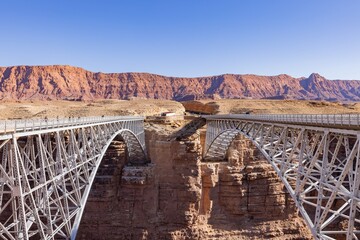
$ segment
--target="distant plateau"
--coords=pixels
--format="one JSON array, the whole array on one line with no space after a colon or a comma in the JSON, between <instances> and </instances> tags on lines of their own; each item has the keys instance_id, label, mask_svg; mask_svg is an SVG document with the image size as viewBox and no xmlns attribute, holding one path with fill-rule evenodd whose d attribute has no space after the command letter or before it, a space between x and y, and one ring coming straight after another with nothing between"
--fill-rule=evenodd
<instances>
[{"instance_id":1,"label":"distant plateau","mask_svg":"<svg viewBox=\"0 0 360 240\"><path fill-rule=\"evenodd\" d=\"M54 65L50 66L22 66L0 67L0 100L85 100L108 99L130 99L134 98L155 99L164 99L180 101L207 99L296 99L339 101L360 101L360 81L354 80L328 80L315 72L308 77L295 78L285 74L274 76L262 76L250 74L243 75L237 74L226 74L213 76L190 78L170 77L146 73L111 73L91 72L81 68L64 65Z\"/></svg>"}]
</instances>

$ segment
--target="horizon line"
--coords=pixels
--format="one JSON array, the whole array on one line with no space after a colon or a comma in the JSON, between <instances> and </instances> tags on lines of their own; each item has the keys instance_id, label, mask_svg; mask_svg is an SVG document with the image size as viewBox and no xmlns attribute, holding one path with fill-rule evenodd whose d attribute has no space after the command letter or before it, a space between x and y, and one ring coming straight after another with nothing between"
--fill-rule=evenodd
<instances>
[{"instance_id":1,"label":"horizon line","mask_svg":"<svg viewBox=\"0 0 360 240\"><path fill-rule=\"evenodd\" d=\"M286 73L282 73L274 75L269 74L269 75L260 74L252 73L225 73L209 75L205 75L192 77L178 76L171 76L166 74L162 74L149 72L135 71L113 72L107 72L90 70L83 67L66 64L46 64L42 65L42 64L37 65L23 64L19 64L21 65L0 66L0 68L4 68L25 67L66 67L77 68L90 72L94 73L113 74L129 74L127 73L145 74L156 75L164 77L173 78L200 78L211 77L229 75L240 75L242 76L247 75L251 75L263 77L272 77L284 75L297 79L301 79L308 78L312 75L319 75L319 76L331 81L341 80L350 81L360 81L359 79L329 79L325 77L317 72L313 72L307 77L304 76L296 77Z\"/></svg>"}]
</instances>

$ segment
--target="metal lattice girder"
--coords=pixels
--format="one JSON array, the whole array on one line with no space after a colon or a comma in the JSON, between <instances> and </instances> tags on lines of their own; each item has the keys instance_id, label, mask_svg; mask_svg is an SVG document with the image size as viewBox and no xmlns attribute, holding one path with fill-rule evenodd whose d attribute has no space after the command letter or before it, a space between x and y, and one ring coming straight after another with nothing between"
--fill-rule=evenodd
<instances>
[{"instance_id":1,"label":"metal lattice girder","mask_svg":"<svg viewBox=\"0 0 360 240\"><path fill-rule=\"evenodd\" d=\"M101 118L67 119L55 119L58 121L48 121L45 128L43 123L34 121L33 124L14 124L10 129L7 121L7 129L0 127L0 154L1 158L0 169L0 238L5 239L75 239L78 227L91 186L101 161L108 147L114 138L120 136L127 146L128 162L137 165L146 163L145 145L143 123L143 117L99 117Z\"/></svg>"},{"instance_id":2,"label":"metal lattice girder","mask_svg":"<svg viewBox=\"0 0 360 240\"><path fill-rule=\"evenodd\" d=\"M256 115L252 116L246 115L229 115L229 119L225 116L208 116L204 161L225 161L227 151L234 138L239 134L243 135L252 141L264 155L273 167L288 190L305 220L313 235L317 239L360 239L360 195L359 191L360 179L360 132L356 130L360 126L350 125L342 125L343 129L336 128L339 122L332 123L329 121L326 127L315 127L316 122L308 122L304 125L300 120L305 118L298 116L292 118L288 116L287 121L282 115ZM326 115L316 115L318 119L331 119ZM346 119L343 117L330 115L332 119ZM358 116L351 115L351 119L358 119ZM293 123L291 119L299 119ZM310 115L306 115L308 120Z\"/></svg>"}]
</instances>

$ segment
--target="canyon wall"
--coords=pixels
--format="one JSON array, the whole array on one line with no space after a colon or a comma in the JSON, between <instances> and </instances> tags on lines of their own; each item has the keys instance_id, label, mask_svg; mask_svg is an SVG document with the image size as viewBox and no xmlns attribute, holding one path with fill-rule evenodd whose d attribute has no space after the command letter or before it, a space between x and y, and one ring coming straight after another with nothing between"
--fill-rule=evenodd
<instances>
[{"instance_id":1,"label":"canyon wall","mask_svg":"<svg viewBox=\"0 0 360 240\"><path fill-rule=\"evenodd\" d=\"M169 77L146 73L112 73L90 72L78 67L56 65L52 66L26 66L0 67L0 100L49 100L53 99L72 100L115 99L149 98L160 99L169 99L183 101L201 99L236 98L245 98L258 99L262 98L279 99L319 99L343 101L347 100L360 101L360 81L350 80L328 80L318 74L312 74L308 77L295 78L284 74L273 76L261 76L249 74L244 75L234 74L226 74L215 76L191 78Z\"/></svg>"},{"instance_id":2,"label":"canyon wall","mask_svg":"<svg viewBox=\"0 0 360 240\"><path fill-rule=\"evenodd\" d=\"M91 192L80 227L77 239L243 239L312 239L310 234L280 180L262 155L251 142L240 137L234 141L228 153L228 162L214 163L202 163L201 158L203 135L198 132L184 139L173 140L168 137L175 132L170 130L179 124L169 125L164 131L164 126L149 124L146 131L146 140L151 163L146 166L125 166L124 145L120 142L116 142L110 146Z\"/></svg>"}]
</instances>

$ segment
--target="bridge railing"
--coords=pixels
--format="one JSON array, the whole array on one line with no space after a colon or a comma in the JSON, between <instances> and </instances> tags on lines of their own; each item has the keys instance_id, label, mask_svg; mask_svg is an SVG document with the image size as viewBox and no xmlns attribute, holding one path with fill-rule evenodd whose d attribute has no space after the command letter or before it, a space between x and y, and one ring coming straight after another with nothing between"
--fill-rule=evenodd
<instances>
[{"instance_id":1,"label":"bridge railing","mask_svg":"<svg viewBox=\"0 0 360 240\"><path fill-rule=\"evenodd\" d=\"M202 116L208 119L235 119L254 120L274 122L294 123L303 124L329 125L342 126L360 126L360 114L326 114L328 115L320 114L262 114L258 115L240 114L230 114L228 115L220 115Z\"/></svg>"},{"instance_id":2,"label":"bridge railing","mask_svg":"<svg viewBox=\"0 0 360 240\"><path fill-rule=\"evenodd\" d=\"M61 118L27 119L5 120L0 120L0 135L4 134L29 131L49 129L54 128L75 126L112 121L119 121L124 120L122 121L137 120L143 120L143 117L129 116L97 116L93 117L77 117Z\"/></svg>"}]
</instances>

